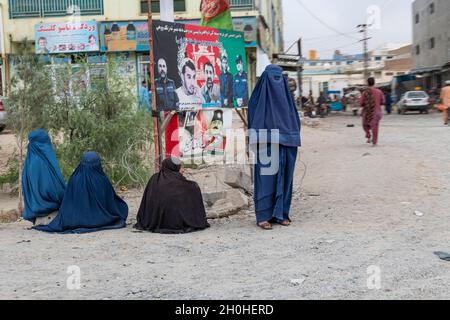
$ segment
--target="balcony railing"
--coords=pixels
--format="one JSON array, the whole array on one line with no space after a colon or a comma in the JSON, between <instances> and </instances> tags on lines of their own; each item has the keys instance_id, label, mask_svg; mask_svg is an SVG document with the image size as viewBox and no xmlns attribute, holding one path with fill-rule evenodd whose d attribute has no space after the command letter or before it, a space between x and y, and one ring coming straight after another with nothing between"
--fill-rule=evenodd
<instances>
[{"instance_id":1,"label":"balcony railing","mask_svg":"<svg viewBox=\"0 0 450 320\"><path fill-rule=\"evenodd\" d=\"M41 17L41 18L48 17L59 17L73 14L72 12L78 12L82 15L103 15L104 9L103 4L103 0L8 0L9 4L9 11L10 19Z\"/></svg>"},{"instance_id":2,"label":"balcony railing","mask_svg":"<svg viewBox=\"0 0 450 320\"><path fill-rule=\"evenodd\" d=\"M230 5L232 10L252 10L255 8L254 3L256 1L252 0L229 0Z\"/></svg>"}]
</instances>

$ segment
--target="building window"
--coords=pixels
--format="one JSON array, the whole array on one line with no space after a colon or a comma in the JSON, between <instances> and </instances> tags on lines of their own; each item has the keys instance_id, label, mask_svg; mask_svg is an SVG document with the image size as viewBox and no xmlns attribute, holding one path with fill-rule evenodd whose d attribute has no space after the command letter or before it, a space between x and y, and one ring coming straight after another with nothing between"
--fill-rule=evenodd
<instances>
[{"instance_id":1,"label":"building window","mask_svg":"<svg viewBox=\"0 0 450 320\"><path fill-rule=\"evenodd\" d=\"M417 45L416 48L416 55L420 55L420 45Z\"/></svg>"},{"instance_id":2,"label":"building window","mask_svg":"<svg viewBox=\"0 0 450 320\"><path fill-rule=\"evenodd\" d=\"M430 49L434 49L435 47L435 38L433 38L435 37L431 38L429 43L430 47Z\"/></svg>"},{"instance_id":3,"label":"building window","mask_svg":"<svg viewBox=\"0 0 450 320\"><path fill-rule=\"evenodd\" d=\"M435 10L435 4L433 3L432 2L429 6L429 12L430 14L434 14Z\"/></svg>"},{"instance_id":4,"label":"building window","mask_svg":"<svg viewBox=\"0 0 450 320\"><path fill-rule=\"evenodd\" d=\"M353 61L347 61L347 65L352 65L353 63Z\"/></svg>"},{"instance_id":5,"label":"building window","mask_svg":"<svg viewBox=\"0 0 450 320\"><path fill-rule=\"evenodd\" d=\"M381 61L382 59L382 57L378 57L380 56L377 57L376 56L374 60L377 61Z\"/></svg>"},{"instance_id":6,"label":"building window","mask_svg":"<svg viewBox=\"0 0 450 320\"><path fill-rule=\"evenodd\" d=\"M186 1L184 0L174 0L174 11L178 12L182 12L186 11ZM158 0L151 0L151 4L152 12L155 13L160 13L160 1ZM148 1L146 0L140 0L141 8L141 13L143 14L147 14L148 12Z\"/></svg>"},{"instance_id":7,"label":"building window","mask_svg":"<svg viewBox=\"0 0 450 320\"><path fill-rule=\"evenodd\" d=\"M72 15L74 10L79 9L81 15L103 15L104 9L103 0L65 0L59 1L37 0L8 0L9 8L9 13L10 19L30 18L37 17L43 18L48 17L62 17Z\"/></svg>"},{"instance_id":8,"label":"building window","mask_svg":"<svg viewBox=\"0 0 450 320\"><path fill-rule=\"evenodd\" d=\"M386 72L385 75L388 76L394 76L394 73L392 72Z\"/></svg>"},{"instance_id":9,"label":"building window","mask_svg":"<svg viewBox=\"0 0 450 320\"><path fill-rule=\"evenodd\" d=\"M254 0L231 0L229 1L230 7L234 10L253 10L254 8Z\"/></svg>"},{"instance_id":10,"label":"building window","mask_svg":"<svg viewBox=\"0 0 450 320\"><path fill-rule=\"evenodd\" d=\"M419 24L420 20L420 15L417 13L415 16L415 23L418 24Z\"/></svg>"}]
</instances>

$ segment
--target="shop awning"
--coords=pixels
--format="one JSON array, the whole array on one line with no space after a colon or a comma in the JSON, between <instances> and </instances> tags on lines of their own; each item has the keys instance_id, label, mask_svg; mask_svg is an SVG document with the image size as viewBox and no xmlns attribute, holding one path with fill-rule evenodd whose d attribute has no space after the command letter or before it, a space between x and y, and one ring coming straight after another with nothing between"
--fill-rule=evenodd
<instances>
[{"instance_id":1,"label":"shop awning","mask_svg":"<svg viewBox=\"0 0 450 320\"><path fill-rule=\"evenodd\" d=\"M411 72L411 74L420 74L431 73L441 71L442 67L440 66L435 66L431 67L426 67L413 69Z\"/></svg>"}]
</instances>

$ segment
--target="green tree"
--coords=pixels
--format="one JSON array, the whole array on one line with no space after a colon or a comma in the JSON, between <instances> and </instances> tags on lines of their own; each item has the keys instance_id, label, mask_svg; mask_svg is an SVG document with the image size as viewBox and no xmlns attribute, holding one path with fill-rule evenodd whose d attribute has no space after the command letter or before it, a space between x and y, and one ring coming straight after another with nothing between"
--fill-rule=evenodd
<instances>
[{"instance_id":1,"label":"green tree","mask_svg":"<svg viewBox=\"0 0 450 320\"><path fill-rule=\"evenodd\" d=\"M143 111L138 111L135 91L135 84L122 75L116 63L112 61L105 65L90 65L82 61L76 66L68 64L58 66L51 71L54 82L55 103L48 109L48 118L52 131L58 138L54 140L63 173L66 178L70 175L84 152L89 151L97 151L101 157L104 169L115 186L144 186L152 172L151 168L154 160L150 158L152 142L151 131L151 116Z\"/></svg>"},{"instance_id":2,"label":"green tree","mask_svg":"<svg viewBox=\"0 0 450 320\"><path fill-rule=\"evenodd\" d=\"M121 70L114 61L104 64L87 64L83 57L75 64L70 63L51 65L40 62L41 56L35 55L29 47L24 44L19 55L14 57L14 75L6 106L10 126L17 138L18 152L11 160L8 173L0 178L0 184L16 177L19 188L19 211L23 210L23 198L21 188L21 181L25 144L29 132L38 128L46 129L51 136L61 169L66 179L72 174L84 152L94 151L99 152L104 170L115 186L136 187L144 187L153 171L155 160L153 154L152 120L151 115L145 111L138 110L138 101L135 90L136 83L123 75Z\"/></svg>"},{"instance_id":3,"label":"green tree","mask_svg":"<svg viewBox=\"0 0 450 320\"><path fill-rule=\"evenodd\" d=\"M37 128L47 128L47 122L45 109L54 102L51 90L52 86L46 67L39 61L39 57L32 52L32 48L27 41L23 41L19 47L19 54L12 57L14 64L14 75L11 81L11 86L6 103L6 108L8 115L8 125L13 131L16 138L18 151L17 153L18 159L19 211L22 212L23 208L23 199L21 187L21 182L24 154L28 133Z\"/></svg>"}]
</instances>

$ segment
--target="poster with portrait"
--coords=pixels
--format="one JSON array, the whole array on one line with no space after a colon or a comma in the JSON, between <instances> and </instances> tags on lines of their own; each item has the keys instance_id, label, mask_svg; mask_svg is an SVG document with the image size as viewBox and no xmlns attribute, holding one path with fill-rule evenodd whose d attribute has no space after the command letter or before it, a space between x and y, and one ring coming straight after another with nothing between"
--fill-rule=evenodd
<instances>
[{"instance_id":1,"label":"poster with portrait","mask_svg":"<svg viewBox=\"0 0 450 320\"><path fill-rule=\"evenodd\" d=\"M179 154L183 160L201 157L214 156L222 156L225 154L226 142L226 131L232 127L233 113L232 109L219 109L215 110L184 111L178 114L179 128L178 134L179 144Z\"/></svg>"},{"instance_id":2,"label":"poster with portrait","mask_svg":"<svg viewBox=\"0 0 450 320\"><path fill-rule=\"evenodd\" d=\"M99 51L99 35L98 26L96 21L86 21L84 22L47 23L40 23L35 25L35 53L40 54L72 53L75 52L95 52Z\"/></svg>"},{"instance_id":3,"label":"poster with portrait","mask_svg":"<svg viewBox=\"0 0 450 320\"><path fill-rule=\"evenodd\" d=\"M156 101L158 111L168 111L172 110L187 111L207 109L234 108L247 108L249 98L247 76L247 68L245 50L244 33L240 32L203 27L178 23L155 21L153 28L155 55L155 71Z\"/></svg>"}]
</instances>

